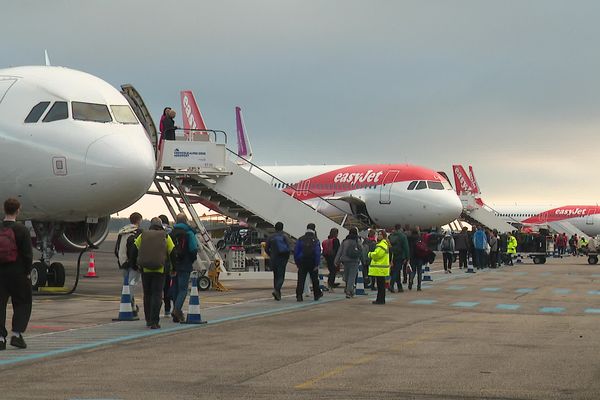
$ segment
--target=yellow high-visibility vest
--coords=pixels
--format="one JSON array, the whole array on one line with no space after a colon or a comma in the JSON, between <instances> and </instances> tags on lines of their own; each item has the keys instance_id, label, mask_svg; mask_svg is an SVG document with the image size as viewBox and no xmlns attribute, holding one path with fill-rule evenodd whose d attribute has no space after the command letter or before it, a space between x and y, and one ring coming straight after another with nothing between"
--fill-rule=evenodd
<instances>
[{"instance_id":1,"label":"yellow high-visibility vest","mask_svg":"<svg viewBox=\"0 0 600 400\"><path fill-rule=\"evenodd\" d=\"M375 247L374 251L368 253L368 257L371 259L371 263L369 265L369 276L381 276L385 277L390 275L389 248L388 242L383 238Z\"/></svg>"}]
</instances>

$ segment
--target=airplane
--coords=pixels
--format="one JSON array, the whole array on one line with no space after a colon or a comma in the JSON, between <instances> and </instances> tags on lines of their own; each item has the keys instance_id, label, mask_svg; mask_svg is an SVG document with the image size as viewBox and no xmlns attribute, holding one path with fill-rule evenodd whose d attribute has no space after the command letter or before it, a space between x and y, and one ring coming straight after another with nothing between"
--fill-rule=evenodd
<instances>
[{"instance_id":1,"label":"airplane","mask_svg":"<svg viewBox=\"0 0 600 400\"><path fill-rule=\"evenodd\" d=\"M259 167L283 182L272 182L273 186L289 195L309 204L326 216L339 215L340 209L359 218L366 217L369 224L375 224L382 228L393 228L396 224L405 225L417 225L423 228L443 226L459 217L462 211L462 204L445 175L424 167L406 164L357 164L351 165L263 166ZM240 107L236 107L236 118L239 164L251 165L252 150L246 132ZM181 91L184 121L183 130L193 129L190 120L205 126L202 116L191 91ZM271 177L255 168L251 168L251 172L266 181L272 181ZM218 207L200 199L195 200L219 213Z\"/></svg>"},{"instance_id":2,"label":"airplane","mask_svg":"<svg viewBox=\"0 0 600 400\"><path fill-rule=\"evenodd\" d=\"M17 197L21 204L20 220L25 221L35 231L34 245L41 253L41 260L34 263L31 275L32 285L35 289L48 283L53 286L63 286L65 278L64 265L50 262L55 252L80 252L90 244L97 246L107 237L110 215L131 205L145 194L155 175L155 159L151 142L127 100L118 90L99 78L81 71L50 65L48 61L45 66L28 66L0 69L0 198Z\"/></svg>"},{"instance_id":3,"label":"airplane","mask_svg":"<svg viewBox=\"0 0 600 400\"><path fill-rule=\"evenodd\" d=\"M558 233L571 233L579 231L593 238L600 233L600 207L596 205L566 205L557 207L549 205L488 205L482 200L480 189L475 177L472 166L469 166L468 174L462 165L453 165L453 169L456 191L458 195L470 195L474 197L476 203L481 206L488 206L496 216L511 224L529 227L544 227L548 226Z\"/></svg>"}]
</instances>

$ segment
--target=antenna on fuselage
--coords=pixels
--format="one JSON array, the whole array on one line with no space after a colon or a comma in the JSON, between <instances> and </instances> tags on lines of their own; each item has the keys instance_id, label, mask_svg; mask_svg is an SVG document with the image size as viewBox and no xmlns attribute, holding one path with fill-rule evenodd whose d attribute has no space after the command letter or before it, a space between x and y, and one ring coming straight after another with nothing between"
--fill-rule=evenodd
<instances>
[{"instance_id":1,"label":"antenna on fuselage","mask_svg":"<svg viewBox=\"0 0 600 400\"><path fill-rule=\"evenodd\" d=\"M45 65L47 66L51 66L50 59L49 61L49 56L47 50L47 49L44 50L45 56Z\"/></svg>"}]
</instances>

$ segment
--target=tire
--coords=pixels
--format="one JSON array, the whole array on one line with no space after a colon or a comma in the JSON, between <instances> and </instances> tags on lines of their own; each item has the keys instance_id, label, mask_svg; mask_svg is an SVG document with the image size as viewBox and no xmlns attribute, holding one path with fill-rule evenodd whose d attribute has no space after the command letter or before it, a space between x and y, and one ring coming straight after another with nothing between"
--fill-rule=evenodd
<instances>
[{"instance_id":1,"label":"tire","mask_svg":"<svg viewBox=\"0 0 600 400\"><path fill-rule=\"evenodd\" d=\"M545 264L547 259L545 258L547 257L542 257L541 260L541 264Z\"/></svg>"},{"instance_id":2,"label":"tire","mask_svg":"<svg viewBox=\"0 0 600 400\"><path fill-rule=\"evenodd\" d=\"M32 266L31 275L32 289L36 290L40 287L45 286L47 281L47 269L46 265L41 262L35 262Z\"/></svg>"},{"instance_id":3,"label":"tire","mask_svg":"<svg viewBox=\"0 0 600 400\"><path fill-rule=\"evenodd\" d=\"M207 291L210 287L211 283L209 278L206 276L202 276L198 278L198 280L197 285L199 290L202 291Z\"/></svg>"},{"instance_id":4,"label":"tire","mask_svg":"<svg viewBox=\"0 0 600 400\"><path fill-rule=\"evenodd\" d=\"M57 287L64 287L66 277L64 264L57 262L51 264L48 270L49 274L48 275L48 286Z\"/></svg>"},{"instance_id":5,"label":"tire","mask_svg":"<svg viewBox=\"0 0 600 400\"><path fill-rule=\"evenodd\" d=\"M594 265L598 263L598 256L593 255L588 257L588 262L590 265Z\"/></svg>"},{"instance_id":6,"label":"tire","mask_svg":"<svg viewBox=\"0 0 600 400\"><path fill-rule=\"evenodd\" d=\"M533 260L534 264L540 264L542 263L541 258L536 256L537 257L533 257Z\"/></svg>"}]
</instances>

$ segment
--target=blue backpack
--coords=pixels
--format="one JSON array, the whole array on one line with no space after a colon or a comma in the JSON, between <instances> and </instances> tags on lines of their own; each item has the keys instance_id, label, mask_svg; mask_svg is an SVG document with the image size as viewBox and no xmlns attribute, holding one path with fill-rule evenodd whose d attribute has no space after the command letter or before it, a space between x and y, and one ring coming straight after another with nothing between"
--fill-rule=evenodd
<instances>
[{"instance_id":1,"label":"blue backpack","mask_svg":"<svg viewBox=\"0 0 600 400\"><path fill-rule=\"evenodd\" d=\"M275 250L278 255L288 254L290 253L290 249L287 241L283 234L278 234L273 237L272 242L273 242L271 248Z\"/></svg>"}]
</instances>

